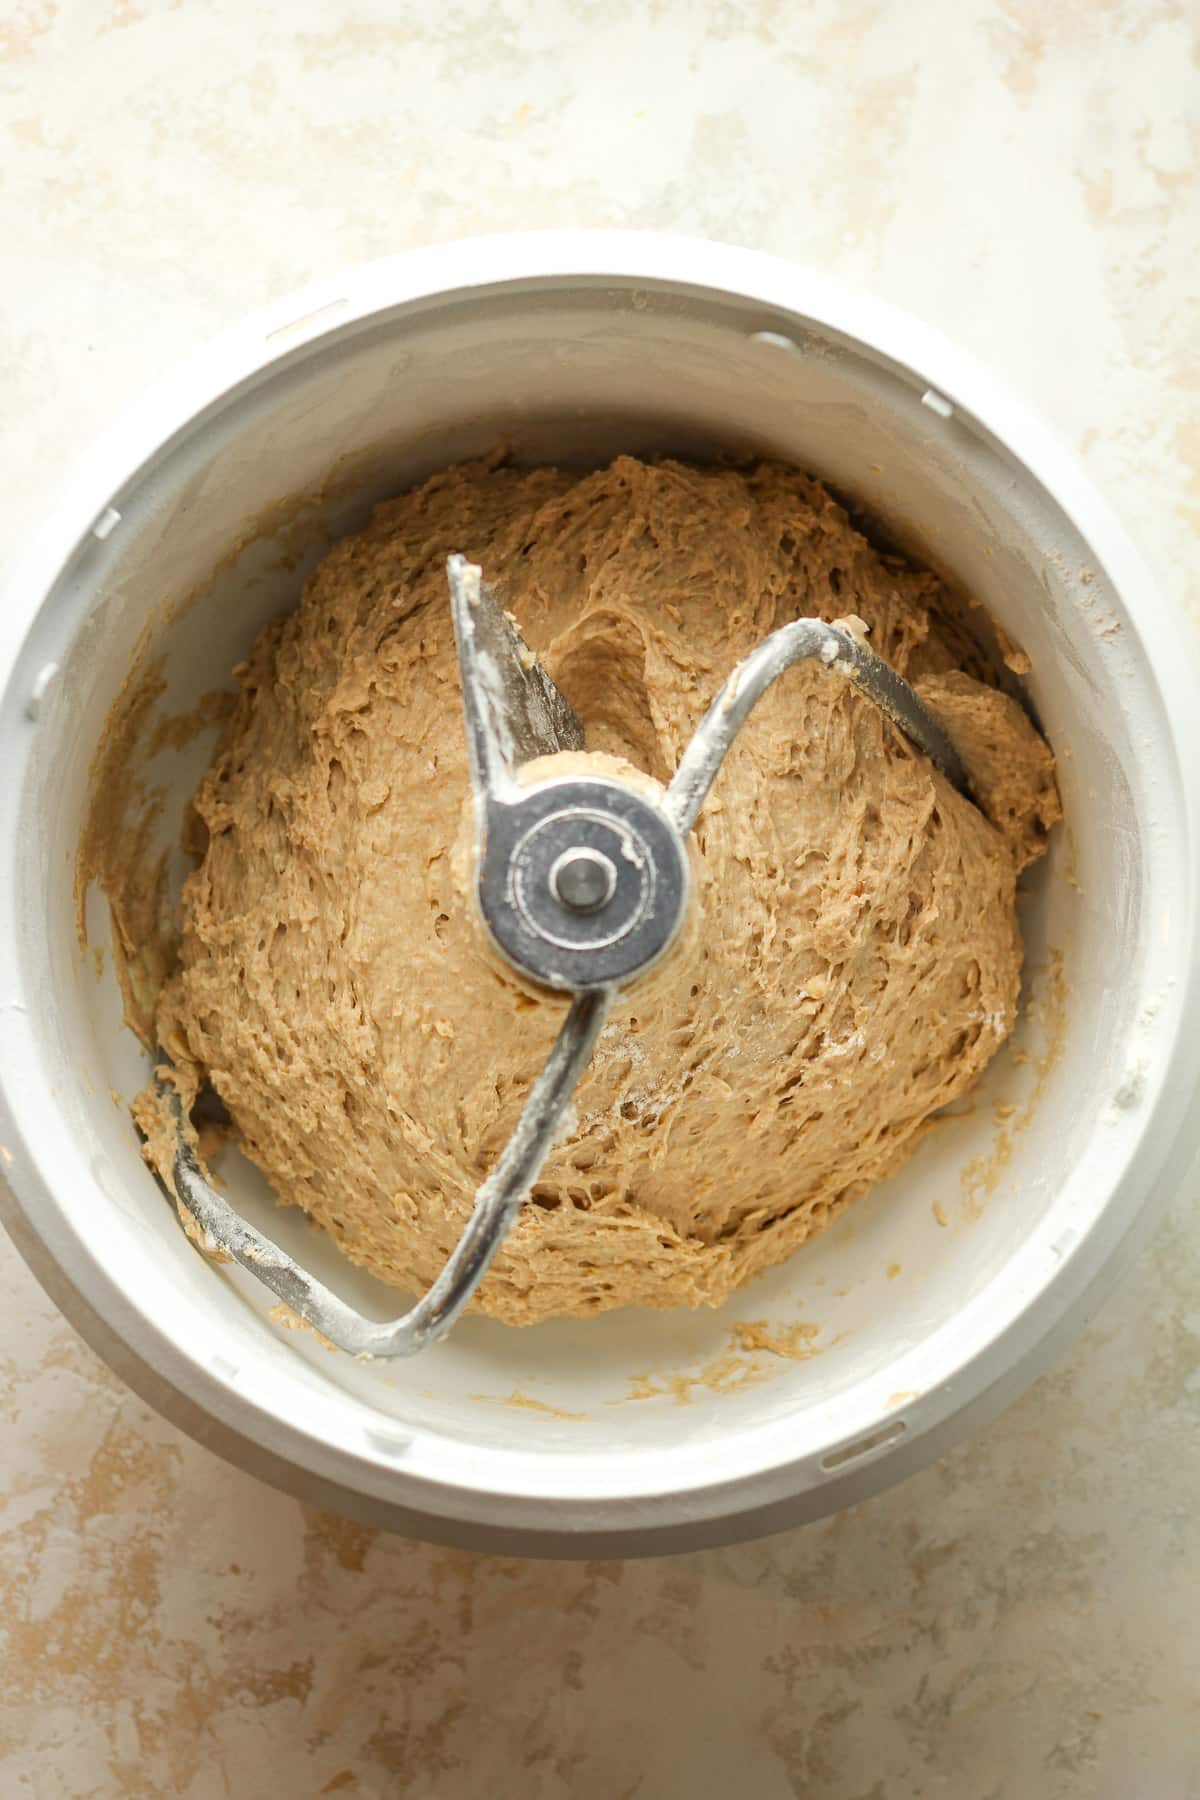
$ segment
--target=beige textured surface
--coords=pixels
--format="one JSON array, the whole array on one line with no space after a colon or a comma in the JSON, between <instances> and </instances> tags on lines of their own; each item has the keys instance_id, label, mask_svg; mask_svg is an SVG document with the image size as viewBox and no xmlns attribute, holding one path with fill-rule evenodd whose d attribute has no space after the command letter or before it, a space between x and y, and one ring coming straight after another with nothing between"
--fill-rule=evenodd
<instances>
[{"instance_id":1,"label":"beige textured surface","mask_svg":"<svg viewBox=\"0 0 1200 1800\"><path fill-rule=\"evenodd\" d=\"M771 632L799 616L855 616L877 653L930 698L964 758L982 812L933 769L843 678L812 664L788 672L759 703L726 760L691 841L698 918L662 969L620 996L573 1102L573 1125L549 1156L477 1299L482 1310L515 1325L633 1305L719 1305L733 1289L786 1257L912 1153L934 1112L967 1094L1015 1024L1022 961L1014 894L1017 870L1042 852L1059 809L1050 753L1017 703L956 665L982 666L939 579L874 550L818 482L778 465L704 470L625 457L583 478L485 461L446 471L389 504L321 561L293 615L266 628L239 677L238 707L194 804L203 859L183 887L180 965L161 996L155 1029L190 1097L211 1076L241 1144L281 1197L315 1217L352 1259L410 1294L433 1283L468 1224L478 1185L509 1139L566 1011L562 998L529 995L484 944L469 891L472 808L444 559L456 547L480 563L583 723L590 753L531 765L541 779L569 767L668 780L721 680ZM148 1148L169 1183L174 1137L151 1130Z\"/></svg>"},{"instance_id":2,"label":"beige textured surface","mask_svg":"<svg viewBox=\"0 0 1200 1800\"><path fill-rule=\"evenodd\" d=\"M328 1521L225 1467L147 1413L80 1346L5 1247L0 1332L5 1374L0 1793L58 1800L180 1794L191 1800L293 1793L454 1800L490 1793L540 1800L720 1800L734 1792L765 1800L1175 1800L1200 1794L1200 1631L1194 1599L1200 1556L1200 1279L1194 1175L1152 1248L1062 1365L971 1446L846 1517L740 1550L622 1567L538 1566L438 1552ZM911 307L973 348L1054 421L1117 500L1168 589L1200 609L1194 534L1200 521L1196 277L1200 259L1197 28L1188 0L1020 0L711 5L401 8L386 0L302 0L287 9L216 0L205 8L19 0L0 16L4 544L49 500L60 464L124 394L241 310L339 262L476 229L537 224L630 224L697 230L811 259Z\"/></svg>"}]
</instances>

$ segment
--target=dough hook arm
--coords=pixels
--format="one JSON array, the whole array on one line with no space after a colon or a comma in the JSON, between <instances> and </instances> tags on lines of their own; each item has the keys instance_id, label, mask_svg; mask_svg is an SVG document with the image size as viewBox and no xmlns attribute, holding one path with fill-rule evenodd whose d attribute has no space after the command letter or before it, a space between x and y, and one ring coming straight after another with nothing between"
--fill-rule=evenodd
<instances>
[{"instance_id":1,"label":"dough hook arm","mask_svg":"<svg viewBox=\"0 0 1200 1800\"><path fill-rule=\"evenodd\" d=\"M687 746L668 789L663 806L683 834L694 824L736 734L770 685L789 668L803 660L815 659L827 668L841 672L922 751L960 792L968 792L964 766L939 721L907 682L847 626L806 618L787 623L764 640L735 668L718 693Z\"/></svg>"},{"instance_id":2,"label":"dough hook arm","mask_svg":"<svg viewBox=\"0 0 1200 1800\"><path fill-rule=\"evenodd\" d=\"M380 1323L367 1319L294 1261L278 1244L241 1218L204 1176L189 1145L183 1140L179 1098L172 1082L156 1078L172 1109L181 1134L172 1172L176 1196L214 1247L233 1258L325 1338L353 1356L410 1357L445 1334L459 1317L485 1275L550 1150L579 1079L587 1065L612 1003L610 989L576 997L498 1162L478 1190L472 1215L452 1254L427 1292L400 1318Z\"/></svg>"}]
</instances>

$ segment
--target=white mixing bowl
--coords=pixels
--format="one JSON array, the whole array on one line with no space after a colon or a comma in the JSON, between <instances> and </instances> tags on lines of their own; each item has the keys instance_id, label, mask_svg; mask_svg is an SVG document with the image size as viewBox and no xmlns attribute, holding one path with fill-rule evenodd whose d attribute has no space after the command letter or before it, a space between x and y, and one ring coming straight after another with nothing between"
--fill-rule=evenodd
<instances>
[{"instance_id":1,"label":"white mixing bowl","mask_svg":"<svg viewBox=\"0 0 1200 1800\"><path fill-rule=\"evenodd\" d=\"M584 233L493 239L408 254L337 277L240 325L144 401L90 456L11 588L0 625L0 1140L9 1227L35 1271L81 1332L145 1397L205 1443L266 1478L373 1522L467 1545L579 1556L684 1548L774 1528L846 1505L916 1468L1019 1391L1083 1314L1186 1165L1200 1064L1198 922L1197 709L1178 627L1116 523L1071 461L978 370L920 326L811 274L755 253L653 236ZM415 1363L359 1365L268 1319L270 1295L198 1256L144 1165L124 1106L147 1062L120 1018L111 971L100 981L76 944L71 886L94 749L135 656L166 656L168 711L223 683L264 622L290 606L326 541L363 523L372 502L505 434L523 459L600 460L616 450L767 450L823 475L980 599L1033 660L1027 692L1057 750L1068 821L1025 898L1030 1007L969 1111L936 1130L902 1174L853 1207L826 1235L714 1314L621 1314L518 1331L473 1318ZM234 1200L380 1317L398 1300L355 1273L243 1168L230 1183ZM168 837L212 746L159 756ZM762 1319L794 1357L743 1347L733 1326ZM92 904L93 941L106 941L103 907Z\"/></svg>"}]
</instances>

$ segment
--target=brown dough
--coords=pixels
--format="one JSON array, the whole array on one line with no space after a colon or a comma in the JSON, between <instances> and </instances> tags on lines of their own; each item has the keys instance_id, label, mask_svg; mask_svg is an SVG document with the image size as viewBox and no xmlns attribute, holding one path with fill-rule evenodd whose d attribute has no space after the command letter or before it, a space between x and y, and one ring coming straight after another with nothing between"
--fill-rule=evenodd
<instances>
[{"instance_id":1,"label":"brown dough","mask_svg":"<svg viewBox=\"0 0 1200 1800\"><path fill-rule=\"evenodd\" d=\"M1022 958L1013 900L1016 870L1039 853L1058 810L1051 755L1019 706L988 686L938 578L875 551L818 483L783 466L704 470L624 459L587 477L483 463L453 469L378 510L368 530L337 545L311 578L298 611L266 632L239 673L240 697L223 745L195 801L209 841L183 897L181 963L159 1002L158 1029L187 1082L210 1076L232 1115L236 1137L285 1201L302 1205L356 1262L410 1293L428 1286L452 1249L558 1028L563 1003L526 994L482 946L456 857L468 791L464 739L444 565L454 549L480 562L585 723L590 749L622 757L661 783L730 666L772 629L801 614L862 617L876 649L919 685L956 737L995 824L955 792L839 677L812 665L791 671L769 692L735 743L693 837L701 922L657 978L622 997L579 1091L572 1132L552 1155L476 1303L514 1324L632 1304L717 1304L748 1277L783 1258L910 1154L934 1112L969 1089L1014 1024Z\"/></svg>"}]
</instances>

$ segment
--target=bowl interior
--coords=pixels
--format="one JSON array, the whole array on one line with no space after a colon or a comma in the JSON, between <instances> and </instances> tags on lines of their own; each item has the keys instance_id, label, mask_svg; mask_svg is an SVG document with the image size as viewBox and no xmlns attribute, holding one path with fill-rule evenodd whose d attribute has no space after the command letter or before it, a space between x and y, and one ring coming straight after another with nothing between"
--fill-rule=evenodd
<instances>
[{"instance_id":1,"label":"bowl interior","mask_svg":"<svg viewBox=\"0 0 1200 1800\"><path fill-rule=\"evenodd\" d=\"M89 1184L64 1201L128 1294L231 1383L254 1380L280 1416L337 1418L370 1455L420 1433L476 1456L495 1450L586 1455L597 1492L640 1452L702 1451L785 1420L790 1452L834 1468L850 1431L901 1432L909 1405L983 1341L1019 1249L1035 1237L1066 1249L1094 1218L1120 1167L1123 1141L1104 1134L1146 988L1146 771L1137 754L1155 694L1118 602L1077 531L1035 479L971 417L927 398L923 377L828 326L740 297L664 282L631 287L574 277L467 289L276 335L274 360L207 405L114 498L120 525L76 551L29 654L62 665L43 712L25 790L25 942L43 988L39 1046L62 1126L88 1164ZM269 1319L274 1299L240 1271L216 1270L195 1254L141 1160L124 1101L144 1082L147 1059L124 1027L108 954L99 977L75 944L72 882L92 759L106 718L131 670L160 659L166 685L149 723L222 686L265 622L291 607L329 540L363 524L374 502L505 436L521 459L595 463L615 452L772 452L819 474L985 606L1033 661L1025 691L1057 750L1068 822L1022 898L1027 964L1022 1023L966 1109L935 1131L900 1175L879 1187L809 1247L713 1313L626 1313L517 1331L473 1318L413 1364L360 1365ZM397 1310L397 1296L352 1270L298 1214L275 1207L260 1177L235 1157L225 1167L233 1201L338 1289L382 1318ZM148 765L163 802L156 828L167 845L213 745L211 730ZM107 910L89 896L90 941L107 946ZM737 1326L764 1321L777 1348L748 1347Z\"/></svg>"}]
</instances>

